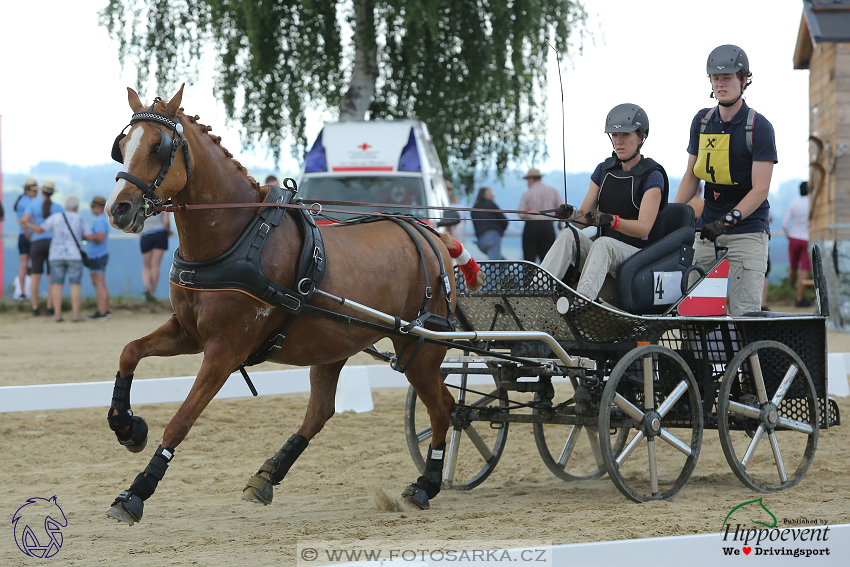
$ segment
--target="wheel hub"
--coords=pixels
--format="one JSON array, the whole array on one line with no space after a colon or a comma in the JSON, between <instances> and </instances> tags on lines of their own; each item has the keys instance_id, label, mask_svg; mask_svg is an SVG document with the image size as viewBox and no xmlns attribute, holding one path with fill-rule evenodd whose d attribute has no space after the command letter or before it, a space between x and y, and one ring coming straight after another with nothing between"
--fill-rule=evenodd
<instances>
[{"instance_id":1,"label":"wheel hub","mask_svg":"<svg viewBox=\"0 0 850 567\"><path fill-rule=\"evenodd\" d=\"M773 429L779 424L779 417L778 408L772 403L768 402L761 410L760 420L768 429Z\"/></svg>"},{"instance_id":2,"label":"wheel hub","mask_svg":"<svg viewBox=\"0 0 850 567\"><path fill-rule=\"evenodd\" d=\"M645 434L649 437L657 436L660 432L661 428L661 415L654 411L646 412L644 419L644 424Z\"/></svg>"}]
</instances>

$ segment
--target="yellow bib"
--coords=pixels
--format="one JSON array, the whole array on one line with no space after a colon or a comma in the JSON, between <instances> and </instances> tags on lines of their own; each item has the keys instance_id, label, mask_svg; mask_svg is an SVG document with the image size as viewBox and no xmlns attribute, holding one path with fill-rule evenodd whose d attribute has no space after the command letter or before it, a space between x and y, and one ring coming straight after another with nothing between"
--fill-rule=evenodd
<instances>
[{"instance_id":1,"label":"yellow bib","mask_svg":"<svg viewBox=\"0 0 850 567\"><path fill-rule=\"evenodd\" d=\"M707 182L723 185L736 185L731 178L729 162L729 154L730 134L710 134L700 133L699 150L693 172L697 177Z\"/></svg>"}]
</instances>

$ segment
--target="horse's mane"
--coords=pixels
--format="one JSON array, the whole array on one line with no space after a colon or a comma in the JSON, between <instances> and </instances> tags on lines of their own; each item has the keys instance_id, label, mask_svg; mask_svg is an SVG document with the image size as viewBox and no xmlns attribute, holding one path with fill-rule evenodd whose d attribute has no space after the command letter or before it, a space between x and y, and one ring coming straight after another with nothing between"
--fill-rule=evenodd
<instances>
[{"instance_id":1,"label":"horse's mane","mask_svg":"<svg viewBox=\"0 0 850 567\"><path fill-rule=\"evenodd\" d=\"M221 145L221 137L210 134L212 127L199 123L200 115L189 116L184 113L184 108L180 107L178 111L178 116L184 118L194 125L198 126L202 132L206 132L214 144L218 146L227 158L230 158L237 168L238 172L246 178L254 189L259 190L261 185L249 174L247 170L239 161L234 159L231 152ZM165 100L158 103L164 106L166 104ZM162 112L163 109L157 111Z\"/></svg>"}]
</instances>

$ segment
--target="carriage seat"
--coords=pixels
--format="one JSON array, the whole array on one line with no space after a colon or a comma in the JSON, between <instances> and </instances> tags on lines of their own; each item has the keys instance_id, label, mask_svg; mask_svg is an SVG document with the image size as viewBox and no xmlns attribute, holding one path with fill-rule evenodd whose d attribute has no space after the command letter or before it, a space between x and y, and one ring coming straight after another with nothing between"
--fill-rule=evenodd
<instances>
[{"instance_id":1,"label":"carriage seat","mask_svg":"<svg viewBox=\"0 0 850 567\"><path fill-rule=\"evenodd\" d=\"M693 245L695 238L695 218L694 211L689 205L678 203L668 203L664 209L660 211L649 237L654 242L627 259L620 267L617 273L617 303L620 308L633 314L661 314L673 303L679 300L683 294L682 289L686 287L685 272L692 265L694 253Z\"/></svg>"}]
</instances>

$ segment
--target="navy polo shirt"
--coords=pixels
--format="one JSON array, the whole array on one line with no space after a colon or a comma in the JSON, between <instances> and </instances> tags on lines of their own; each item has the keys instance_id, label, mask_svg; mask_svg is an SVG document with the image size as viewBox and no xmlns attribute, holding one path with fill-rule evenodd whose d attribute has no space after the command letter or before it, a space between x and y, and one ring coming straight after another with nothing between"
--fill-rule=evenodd
<instances>
[{"instance_id":1,"label":"navy polo shirt","mask_svg":"<svg viewBox=\"0 0 850 567\"><path fill-rule=\"evenodd\" d=\"M724 122L720 120L719 111L715 112L706 126L702 141L700 134L701 121L710 109L706 107L697 113L692 121L687 152L699 157L693 173L705 181L705 207L697 223L697 227L713 222L736 207L739 202L752 188L752 161L763 161L778 162L773 125L763 116L756 111L753 132L753 150L751 155L746 143L746 121L749 108L745 101L732 120ZM762 232L769 232L769 203L766 199L753 213L728 232L728 234ZM725 178L727 182L723 183L720 179Z\"/></svg>"}]
</instances>

